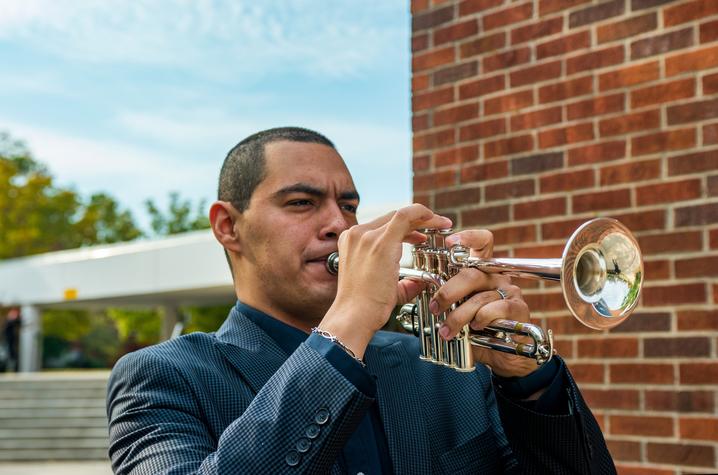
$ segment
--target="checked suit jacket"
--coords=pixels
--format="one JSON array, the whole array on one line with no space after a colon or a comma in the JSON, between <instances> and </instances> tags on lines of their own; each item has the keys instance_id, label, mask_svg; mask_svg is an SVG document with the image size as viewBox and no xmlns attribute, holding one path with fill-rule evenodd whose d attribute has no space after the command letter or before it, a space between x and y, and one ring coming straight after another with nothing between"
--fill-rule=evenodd
<instances>
[{"instance_id":1,"label":"checked suit jacket","mask_svg":"<svg viewBox=\"0 0 718 475\"><path fill-rule=\"evenodd\" d=\"M360 392L321 355L304 343L289 356L263 331L234 308L217 333L194 333L126 355L114 367L109 383L107 405L110 430L110 456L114 472L122 474L219 474L340 473L339 453L373 401ZM492 473L563 473L594 474L616 473L601 432L569 374L565 373L569 405L565 415L542 415L527 409L503 396L493 385L489 370L482 366L467 374L418 360L418 339L409 335L378 332L364 354L368 371L376 377L377 399L394 471L398 474Z\"/></svg>"}]
</instances>

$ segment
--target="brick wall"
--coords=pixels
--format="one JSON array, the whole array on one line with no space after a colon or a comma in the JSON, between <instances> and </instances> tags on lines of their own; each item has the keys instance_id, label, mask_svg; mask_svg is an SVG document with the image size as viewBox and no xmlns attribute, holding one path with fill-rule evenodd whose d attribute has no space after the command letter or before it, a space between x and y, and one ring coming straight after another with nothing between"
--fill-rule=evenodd
<instances>
[{"instance_id":1,"label":"brick wall","mask_svg":"<svg viewBox=\"0 0 718 475\"><path fill-rule=\"evenodd\" d=\"M602 426L621 474L718 472L718 359L718 0L413 0L413 26L413 159L415 199L453 218L458 227L488 227L495 233L497 254L524 257L559 257L566 238L579 223L598 215L617 217L636 232L644 254L646 281L641 307L629 321L608 333L583 329L566 311L557 285L525 282L525 297L542 324L558 333L558 344Z\"/></svg>"}]
</instances>

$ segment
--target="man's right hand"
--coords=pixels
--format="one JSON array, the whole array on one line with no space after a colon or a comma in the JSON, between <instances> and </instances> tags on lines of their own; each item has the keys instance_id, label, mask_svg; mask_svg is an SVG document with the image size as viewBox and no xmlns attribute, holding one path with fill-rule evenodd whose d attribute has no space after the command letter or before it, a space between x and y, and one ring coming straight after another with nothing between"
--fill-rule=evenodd
<instances>
[{"instance_id":1,"label":"man's right hand","mask_svg":"<svg viewBox=\"0 0 718 475\"><path fill-rule=\"evenodd\" d=\"M427 238L416 230L424 228L450 228L452 224L450 219L436 214L423 205L413 204L364 224L353 226L340 235L338 245L340 258L337 294L335 300L319 326L334 335L360 359L373 335L385 325L393 309L397 304L406 303L418 294L424 285L407 279L399 281L399 270L402 251L402 243L419 244Z\"/></svg>"}]
</instances>

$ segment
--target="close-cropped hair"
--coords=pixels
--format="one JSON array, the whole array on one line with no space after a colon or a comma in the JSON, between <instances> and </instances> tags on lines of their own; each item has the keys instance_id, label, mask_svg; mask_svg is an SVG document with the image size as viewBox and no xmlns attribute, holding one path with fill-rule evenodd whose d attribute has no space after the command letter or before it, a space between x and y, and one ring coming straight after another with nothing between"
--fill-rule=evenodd
<instances>
[{"instance_id":1,"label":"close-cropped hair","mask_svg":"<svg viewBox=\"0 0 718 475\"><path fill-rule=\"evenodd\" d=\"M230 202L238 211L243 212L248 208L253 192L265 177L265 156L264 152L266 144L279 141L288 141L323 144L335 148L334 144L322 134L308 129L297 127L280 127L260 131L244 139L232 148L227 155L222 166L219 178L218 195L218 200Z\"/></svg>"}]
</instances>

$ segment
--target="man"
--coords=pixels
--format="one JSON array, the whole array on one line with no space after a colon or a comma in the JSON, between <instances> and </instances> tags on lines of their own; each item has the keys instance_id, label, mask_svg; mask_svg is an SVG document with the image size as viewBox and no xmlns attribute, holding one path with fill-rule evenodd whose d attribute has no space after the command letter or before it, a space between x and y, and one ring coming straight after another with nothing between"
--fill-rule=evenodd
<instances>
[{"instance_id":1,"label":"man","mask_svg":"<svg viewBox=\"0 0 718 475\"><path fill-rule=\"evenodd\" d=\"M402 242L419 243L425 238L417 229L451 227L451 221L418 204L358 226L355 213L360 200L347 168L331 142L315 132L295 127L263 131L240 142L227 156L220 175L219 200L212 205L209 216L215 237L226 250L239 301L217 334L192 334L124 356L115 367L109 384L110 456L116 473L562 473L610 473L615 471L600 431L560 358L538 370L532 360L477 348L475 358L491 367L494 376L481 364L470 375L420 361L416 337L380 331L396 304L411 300L423 288L416 282L397 280ZM467 296L472 296L449 316L441 335L450 340L466 322L479 329L498 317L527 321L530 313L517 288L504 277L466 269L447 282L430 305L436 313ZM490 256L493 239L488 231L463 231L449 239L471 247L474 254ZM326 271L326 257L338 249L341 258L339 278Z\"/></svg>"}]
</instances>

